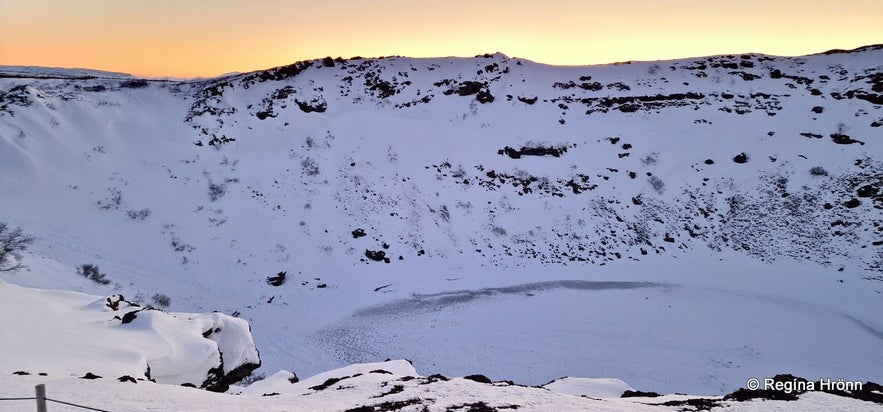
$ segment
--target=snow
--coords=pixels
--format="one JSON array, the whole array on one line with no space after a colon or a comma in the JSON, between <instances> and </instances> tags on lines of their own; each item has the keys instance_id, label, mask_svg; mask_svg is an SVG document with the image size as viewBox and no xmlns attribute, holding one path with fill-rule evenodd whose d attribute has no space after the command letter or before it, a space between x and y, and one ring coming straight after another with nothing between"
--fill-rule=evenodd
<instances>
[{"instance_id":1,"label":"snow","mask_svg":"<svg viewBox=\"0 0 883 412\"><path fill-rule=\"evenodd\" d=\"M579 396L583 396L595 398L616 398L622 395L626 390L635 390L624 382L618 379L608 378L576 378L566 377L550 382L542 387L557 393Z\"/></svg>"},{"instance_id":2,"label":"snow","mask_svg":"<svg viewBox=\"0 0 883 412\"><path fill-rule=\"evenodd\" d=\"M0 65L0 75L5 77L14 76L45 78L57 77L64 78L99 77L104 78L133 78L130 74L79 68L62 68L29 66L16 66Z\"/></svg>"},{"instance_id":3,"label":"snow","mask_svg":"<svg viewBox=\"0 0 883 412\"><path fill-rule=\"evenodd\" d=\"M240 393L248 395L262 395L267 393L298 394L306 395L315 392L312 388L323 384L329 379L337 379L369 374L375 371L382 371L400 377L410 376L415 377L420 375L407 360L390 360L392 361L355 364L321 373L295 383L290 380L294 375L286 371L281 371L265 379L261 380L241 389Z\"/></svg>"},{"instance_id":4,"label":"snow","mask_svg":"<svg viewBox=\"0 0 883 412\"><path fill-rule=\"evenodd\" d=\"M5 331L16 331L4 335L4 356L0 357L0 371L7 374L17 371L79 377L91 373L111 379L128 375L134 378L154 379L157 383L202 385L211 369L220 366L223 353L225 373L247 363L259 364L260 360L246 322L221 314L171 314L160 311L129 307L114 311L107 307L103 297L75 292L27 288L0 281L0 294L2 298L2 323ZM136 310L136 317L129 323L123 324L119 318ZM215 329L220 332L210 335L217 340L204 338L203 332Z\"/></svg>"},{"instance_id":5,"label":"snow","mask_svg":"<svg viewBox=\"0 0 883 412\"><path fill-rule=\"evenodd\" d=\"M345 369L386 359L409 359L414 363L394 376L483 374L493 379L537 386L562 376L620 379L637 390L722 395L744 385L748 378L790 373L812 379L825 377L882 381L883 336L879 201L856 195L853 185L880 184L880 105L843 94L873 93L870 81L882 70L879 47L851 53L790 58L753 55L581 67L552 67L500 55L473 59L364 59L324 67L321 61L302 63L298 75L260 82L261 72L190 81L151 81L141 88L124 85L125 77L77 71L2 67L0 72L21 74L0 79L0 219L39 238L24 261L30 270L0 274L8 299L26 306L33 319L2 315L2 327L34 334L12 337L0 371L45 369L65 389L88 384L65 378L86 373L143 376L148 362L158 380L175 383L194 380L224 354L224 372L260 357L265 378L252 391L327 400L325 391L308 395L308 386L288 383L289 370L300 376L364 373L353 381L379 392L385 376ZM173 313L141 312L133 323L120 326L102 306L104 297L119 293L148 305L156 293L169 296ZM31 326L54 315L72 345L36 346L59 356L44 361L28 354L44 329ZM496 151L525 145L566 146L562 156L509 158ZM702 98L674 98L655 108L649 99L633 112L612 98L700 93ZM95 262L113 283L99 286L75 274L75 266ZM496 100L486 104L456 90L465 81L483 82ZM837 145L829 136L840 129L865 144ZM576 193L565 182L582 176L595 188ZM369 261L364 251L384 251L391 263ZM472 388L457 379L439 385L440 391ZM287 271L285 284L271 287L265 278ZM577 390L601 390L587 381L566 381ZM28 292L11 285L82 292ZM304 112L299 105L322 103L326 111ZM219 148L208 145L212 138L236 138ZM839 400L814 393L807 403ZM772 70L814 82L770 76ZM733 156L747 152L749 163L736 164ZM815 165L826 169L828 177L809 174ZM853 196L862 202L856 209L843 206ZM648 173L665 183L655 191ZM531 177L529 193L516 180ZM368 235L354 239L358 227Z\"/></svg>"}]
</instances>

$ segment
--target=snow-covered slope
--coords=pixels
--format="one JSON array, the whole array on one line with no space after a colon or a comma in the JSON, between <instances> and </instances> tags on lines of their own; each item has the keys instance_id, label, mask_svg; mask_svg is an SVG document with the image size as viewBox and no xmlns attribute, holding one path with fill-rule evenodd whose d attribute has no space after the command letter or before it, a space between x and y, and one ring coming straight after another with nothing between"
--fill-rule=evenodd
<instances>
[{"instance_id":1,"label":"snow-covered slope","mask_svg":"<svg viewBox=\"0 0 883 412\"><path fill-rule=\"evenodd\" d=\"M91 374L109 378L152 380L159 383L195 386L216 391L226 391L231 383L239 380L260 365L260 359L250 334L247 322L220 313L200 314L170 314L157 310L132 306L119 295L104 298L80 293L26 288L2 282L0 288L3 303L2 322L5 331L3 343L5 355L0 360L0 368L6 373L22 371L37 371L55 376L84 376Z\"/></svg>"},{"instance_id":2,"label":"snow-covered slope","mask_svg":"<svg viewBox=\"0 0 883 412\"><path fill-rule=\"evenodd\" d=\"M47 76L43 70L2 68L0 80L0 219L39 237L26 261L33 269L47 263L76 277L74 266L96 263L113 283L105 287L77 279L56 287L37 271L2 274L9 282L46 288L63 287L104 295L119 293L148 302L156 294L168 296L175 311L221 311L250 321L268 375L282 368L306 376L349 364L408 358L419 369L458 377L476 373L536 386L561 376L618 378L641 390L724 394L743 385L747 378L787 374L880 381L883 331L883 215L883 132L883 47L871 46L853 51L787 58L753 54L585 67L551 67L496 54L467 59L323 59L269 70L195 81L162 81L73 74Z\"/></svg>"}]
</instances>

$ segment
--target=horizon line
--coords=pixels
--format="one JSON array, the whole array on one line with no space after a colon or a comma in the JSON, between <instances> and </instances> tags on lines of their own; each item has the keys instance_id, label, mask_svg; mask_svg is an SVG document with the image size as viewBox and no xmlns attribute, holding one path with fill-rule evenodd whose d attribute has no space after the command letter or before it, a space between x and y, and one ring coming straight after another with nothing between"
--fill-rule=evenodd
<instances>
[{"instance_id":1,"label":"horizon line","mask_svg":"<svg viewBox=\"0 0 883 412\"><path fill-rule=\"evenodd\" d=\"M542 62L525 57L512 56L500 51L481 53L470 56L449 55L445 56L418 56L396 55L368 56L357 55L346 58L340 56L334 57L330 56L317 57L301 60L296 60L286 64L244 71L231 71L213 75L201 76L145 75L93 67L72 67L26 64L0 64L1 67L37 68L74 71L78 70L102 72L110 74L123 75L152 80L190 80L211 79L265 71L293 65L298 63L319 61L330 58L336 61L365 60L377 60L394 58L413 59L465 59L484 58L496 55L502 55L509 59L516 59L542 65L560 67L585 67L673 61L721 56L750 55L760 55L773 57L794 58L834 54L846 54L883 48L883 42L868 44L852 48L843 49L837 48L810 53L792 54L775 54L752 51L733 52L712 54L686 56L658 59L635 59L609 62L577 64L559 64Z\"/></svg>"}]
</instances>

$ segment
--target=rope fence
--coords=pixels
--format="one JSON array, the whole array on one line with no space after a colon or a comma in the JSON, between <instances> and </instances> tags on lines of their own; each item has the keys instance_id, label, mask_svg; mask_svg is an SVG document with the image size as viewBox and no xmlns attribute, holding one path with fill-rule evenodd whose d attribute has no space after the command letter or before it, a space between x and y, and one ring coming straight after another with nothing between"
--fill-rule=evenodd
<instances>
[{"instance_id":1,"label":"rope fence","mask_svg":"<svg viewBox=\"0 0 883 412\"><path fill-rule=\"evenodd\" d=\"M74 407L82 409L100 412L110 412L105 410L90 407L73 403L47 398L45 394L45 384L40 384L35 386L36 396L34 397L1 398L0 401L20 401L35 400L37 405L37 412L47 412L47 401Z\"/></svg>"},{"instance_id":2,"label":"rope fence","mask_svg":"<svg viewBox=\"0 0 883 412\"><path fill-rule=\"evenodd\" d=\"M104 410L85 406L67 402L57 400L48 398L45 399L49 401L74 407L75 407L88 410L102 412L110 412L105 410Z\"/></svg>"}]
</instances>

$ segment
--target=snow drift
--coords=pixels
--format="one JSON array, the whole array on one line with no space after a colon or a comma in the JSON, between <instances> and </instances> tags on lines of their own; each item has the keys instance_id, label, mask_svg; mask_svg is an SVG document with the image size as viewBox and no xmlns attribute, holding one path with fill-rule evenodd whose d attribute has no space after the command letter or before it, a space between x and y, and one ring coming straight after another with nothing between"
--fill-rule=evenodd
<instances>
[{"instance_id":1,"label":"snow drift","mask_svg":"<svg viewBox=\"0 0 883 412\"><path fill-rule=\"evenodd\" d=\"M7 374L15 372L40 373L58 376L86 376L90 374L109 379L128 378L167 384L188 385L215 391L226 391L230 384L240 380L261 365L247 322L219 313L200 314L170 313L148 308L144 309L126 305L115 311L108 306L112 302L119 306L119 297L106 298L74 292L33 289L0 282L1 319L4 329L4 356L0 357L0 370Z\"/></svg>"}]
</instances>

